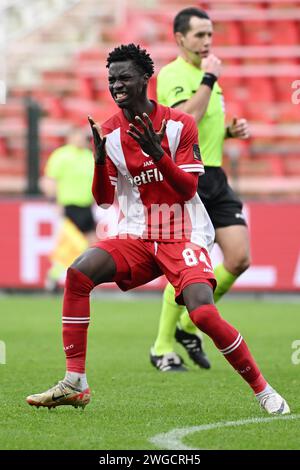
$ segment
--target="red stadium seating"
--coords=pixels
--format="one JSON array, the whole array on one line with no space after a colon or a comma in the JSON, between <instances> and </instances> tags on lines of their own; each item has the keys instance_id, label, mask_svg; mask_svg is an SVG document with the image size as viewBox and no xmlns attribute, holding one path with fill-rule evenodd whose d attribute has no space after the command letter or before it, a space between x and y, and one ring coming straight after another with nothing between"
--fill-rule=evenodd
<instances>
[{"instance_id":1,"label":"red stadium seating","mask_svg":"<svg viewBox=\"0 0 300 470\"><path fill-rule=\"evenodd\" d=\"M295 22L290 20L285 20L281 21L275 21L270 25L271 37L271 43L274 45L278 45L282 46L287 45L287 46L297 44L300 38L298 36L298 30Z\"/></svg>"},{"instance_id":2,"label":"red stadium seating","mask_svg":"<svg viewBox=\"0 0 300 470\"><path fill-rule=\"evenodd\" d=\"M283 162L285 174L288 176L300 176L300 151L296 154L291 154L283 158Z\"/></svg>"},{"instance_id":3,"label":"red stadium seating","mask_svg":"<svg viewBox=\"0 0 300 470\"><path fill-rule=\"evenodd\" d=\"M245 45L254 45L256 46L261 45L265 45L270 44L271 40L271 35L270 30L266 21L262 19L262 20L247 21L243 21L241 26L242 30L242 40L241 42Z\"/></svg>"},{"instance_id":4,"label":"red stadium seating","mask_svg":"<svg viewBox=\"0 0 300 470\"><path fill-rule=\"evenodd\" d=\"M241 44L242 40L241 30L238 23L234 22L217 22L214 27L214 31L213 42L215 46L232 46L237 44Z\"/></svg>"},{"instance_id":5,"label":"red stadium seating","mask_svg":"<svg viewBox=\"0 0 300 470\"><path fill-rule=\"evenodd\" d=\"M241 157L238 161L239 175L244 176L291 176L300 174L300 156L293 147L296 136L285 137L276 135L275 125L295 124L299 122L299 107L291 102L292 91L291 84L296 79L300 79L294 72L300 64L299 55L295 49L294 57L291 52L285 57L281 47L299 46L300 40L300 20L282 12L294 11L297 5L293 2L253 1L224 0L196 2L200 7L207 8L214 21L214 46L224 50L224 71L219 81L224 93L228 122L234 117L246 117L255 131L249 144L242 143L240 149ZM172 23L175 12L192 4L187 0L161 0L159 7L142 9L128 7L124 22L114 26L110 23L102 24L99 32L100 42L75 52L69 68L48 69L42 72L40 85L32 91L17 85L10 90L7 104L0 107L0 174L21 175L25 172L25 159L24 140L25 124L22 98L29 92L40 102L43 109L41 167L52 150L63 143L72 122L86 125L86 118L89 113L98 121L103 121L116 110L107 87L107 71L105 63L108 52L118 43L135 42L147 47L154 60L156 73L165 64L176 57L177 51L173 38ZM156 99L156 75L149 82L149 97ZM255 46L261 49L246 48L250 53L244 55L245 46ZM264 45L272 49L271 56L263 50ZM263 72L258 71L260 66L267 66ZM249 12L248 16L243 14L245 8ZM269 64L278 68L268 69ZM249 73L243 73L245 65Z\"/></svg>"},{"instance_id":6,"label":"red stadium seating","mask_svg":"<svg viewBox=\"0 0 300 470\"><path fill-rule=\"evenodd\" d=\"M282 76L278 77L274 77L273 82L276 102L291 103L291 98L293 90L292 89L292 84L295 79L295 77L287 76Z\"/></svg>"}]
</instances>

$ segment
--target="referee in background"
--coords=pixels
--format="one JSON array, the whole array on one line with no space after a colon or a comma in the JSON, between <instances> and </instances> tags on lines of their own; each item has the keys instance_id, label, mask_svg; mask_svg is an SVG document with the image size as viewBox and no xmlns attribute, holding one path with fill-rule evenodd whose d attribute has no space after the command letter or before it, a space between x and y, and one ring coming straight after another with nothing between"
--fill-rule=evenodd
<instances>
[{"instance_id":1,"label":"referee in background","mask_svg":"<svg viewBox=\"0 0 300 470\"><path fill-rule=\"evenodd\" d=\"M214 293L215 303L229 290L237 278L249 267L250 261L249 238L247 226L242 211L242 202L229 185L225 173L222 168L222 159L224 140L228 138L248 139L249 133L247 120L234 118L232 123L226 127L225 122L225 109L222 91L218 83L221 70L221 61L211 53L213 26L211 20L206 12L197 8L187 8L180 11L176 16L173 24L174 36L179 49L178 57L159 71L157 82L157 95L159 103L171 107L175 107L193 116L198 126L200 153L205 167L205 174L199 178L198 193L210 216L216 232L215 241L222 251L224 259L214 270L217 281L217 287ZM191 321L185 308L175 303L174 289L169 283L164 291L162 311L160 318L158 335L150 353L151 364L161 371L187 371L182 358L174 352L174 338L185 347L191 359L201 367L208 369L211 365L203 350L201 334Z\"/></svg>"}]
</instances>

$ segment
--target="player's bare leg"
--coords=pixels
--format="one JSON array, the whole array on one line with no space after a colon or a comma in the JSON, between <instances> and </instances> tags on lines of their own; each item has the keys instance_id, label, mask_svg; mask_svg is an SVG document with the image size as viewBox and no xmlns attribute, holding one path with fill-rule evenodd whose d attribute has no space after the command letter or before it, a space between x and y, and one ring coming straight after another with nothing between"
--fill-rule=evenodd
<instances>
[{"instance_id":1,"label":"player's bare leg","mask_svg":"<svg viewBox=\"0 0 300 470\"><path fill-rule=\"evenodd\" d=\"M150 353L150 362L158 369L164 371L177 370L179 363L182 371L184 367L182 360L174 351L174 337L187 351L191 359L202 368L208 369L210 366L208 359L203 350L201 334L196 326L191 320L187 311L183 306L179 306L175 301L175 292L172 285L168 284L164 292L162 309L156 341ZM230 289L238 277L249 267L250 261L249 233L247 227L243 225L233 225L216 229L216 241L219 245L223 253L224 261L213 270L217 281L217 286L214 292L214 303L218 302L223 295ZM177 359L177 363L173 364L174 361L173 356ZM163 359L167 356L166 360Z\"/></svg>"},{"instance_id":2,"label":"player's bare leg","mask_svg":"<svg viewBox=\"0 0 300 470\"><path fill-rule=\"evenodd\" d=\"M54 386L44 392L28 396L27 399L28 404L39 407L40 406L51 408L62 405L70 405L76 407L83 407L90 402L90 393L85 372L85 364L87 344L87 333L90 317L89 295L92 289L98 284L105 282L109 282L113 280L116 272L116 265L111 255L105 251L97 248L90 248L76 260L68 270L66 280L63 307L63 337L64 349L66 357L66 373L64 379Z\"/></svg>"},{"instance_id":3,"label":"player's bare leg","mask_svg":"<svg viewBox=\"0 0 300 470\"><path fill-rule=\"evenodd\" d=\"M187 286L183 291L183 298L192 320L199 329L211 337L216 346L231 365L251 387L255 394L262 408L271 414L286 414L290 412L289 406L286 402L267 382L261 373L244 340L238 331L231 325L221 317L213 302L213 291L210 285L203 283L197 283Z\"/></svg>"},{"instance_id":4,"label":"player's bare leg","mask_svg":"<svg viewBox=\"0 0 300 470\"><path fill-rule=\"evenodd\" d=\"M248 228L243 225L235 225L231 226L216 229L216 242L219 245L224 257L223 266L224 273L222 276L222 281L218 283L214 296L215 302L227 292L238 277L247 270L250 264L250 245Z\"/></svg>"},{"instance_id":5,"label":"player's bare leg","mask_svg":"<svg viewBox=\"0 0 300 470\"><path fill-rule=\"evenodd\" d=\"M247 270L250 264L250 245L248 228L243 225L233 225L228 227L216 228L216 242L219 246L223 254L223 262L214 269L214 273L217 281L217 286L214 292L214 302L217 303L224 294L226 294L240 275ZM197 335L197 330L190 320L188 313L184 312L180 318L180 324L182 329L190 334Z\"/></svg>"}]
</instances>

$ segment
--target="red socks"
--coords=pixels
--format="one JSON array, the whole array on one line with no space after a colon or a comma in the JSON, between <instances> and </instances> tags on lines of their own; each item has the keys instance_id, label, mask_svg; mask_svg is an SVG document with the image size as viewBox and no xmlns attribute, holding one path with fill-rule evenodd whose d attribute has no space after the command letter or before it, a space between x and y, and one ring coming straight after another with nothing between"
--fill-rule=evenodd
<instances>
[{"instance_id":1,"label":"red socks","mask_svg":"<svg viewBox=\"0 0 300 470\"><path fill-rule=\"evenodd\" d=\"M85 366L87 335L87 331L90 319L89 296L90 292L94 288L94 284L86 275L75 269L69 268L67 272L63 308L63 338L64 350L66 355L67 371L81 373L85 373ZM267 384L252 356L245 342L237 330L235 329L219 315L218 311L214 305L203 305L190 313L190 317L198 328L211 337L217 347L232 366L249 384L255 393L259 393L263 391Z\"/></svg>"},{"instance_id":2,"label":"red socks","mask_svg":"<svg viewBox=\"0 0 300 470\"><path fill-rule=\"evenodd\" d=\"M63 307L63 339L64 349L66 356L66 370L72 372L85 373L86 346L87 340L87 331L90 319L90 314L89 297L90 291L94 288L94 284L86 275L75 269L69 268L67 272L65 287Z\"/></svg>"},{"instance_id":3,"label":"red socks","mask_svg":"<svg viewBox=\"0 0 300 470\"><path fill-rule=\"evenodd\" d=\"M222 318L214 305L203 305L190 313L190 316L195 325L202 331L211 337L217 347L232 366L243 378L248 383L255 393L259 393L265 389L267 383L261 373L244 340L237 330Z\"/></svg>"}]
</instances>

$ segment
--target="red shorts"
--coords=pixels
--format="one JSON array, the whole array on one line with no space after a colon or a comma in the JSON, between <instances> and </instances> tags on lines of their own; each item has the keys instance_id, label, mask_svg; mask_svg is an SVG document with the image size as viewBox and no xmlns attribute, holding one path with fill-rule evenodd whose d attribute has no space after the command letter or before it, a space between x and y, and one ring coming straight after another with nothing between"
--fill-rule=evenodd
<instances>
[{"instance_id":1,"label":"red shorts","mask_svg":"<svg viewBox=\"0 0 300 470\"><path fill-rule=\"evenodd\" d=\"M112 256L116 264L117 272L114 280L121 289L125 291L132 289L147 283L160 276L165 274L168 280L175 287L175 295L177 303L182 304L184 303L181 295L184 288L191 284L198 283L208 283L213 289L217 286L211 263L207 250L190 242L185 242L181 241L172 243L149 241L138 238L112 238L97 242L94 246L104 250Z\"/></svg>"}]
</instances>

